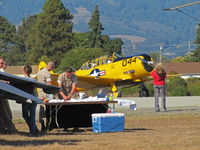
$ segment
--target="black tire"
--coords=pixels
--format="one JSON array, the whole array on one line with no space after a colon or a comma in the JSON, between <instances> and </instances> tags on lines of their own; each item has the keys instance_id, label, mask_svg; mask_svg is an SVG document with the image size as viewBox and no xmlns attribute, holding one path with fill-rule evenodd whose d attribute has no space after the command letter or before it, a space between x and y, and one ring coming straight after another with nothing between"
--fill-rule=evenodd
<instances>
[{"instance_id":1,"label":"black tire","mask_svg":"<svg viewBox=\"0 0 200 150\"><path fill-rule=\"evenodd\" d=\"M143 90L145 89L139 91L139 96L142 97L149 97L149 91L147 90Z\"/></svg>"},{"instance_id":2,"label":"black tire","mask_svg":"<svg viewBox=\"0 0 200 150\"><path fill-rule=\"evenodd\" d=\"M119 90L117 90L117 97L122 97L122 92Z\"/></svg>"}]
</instances>

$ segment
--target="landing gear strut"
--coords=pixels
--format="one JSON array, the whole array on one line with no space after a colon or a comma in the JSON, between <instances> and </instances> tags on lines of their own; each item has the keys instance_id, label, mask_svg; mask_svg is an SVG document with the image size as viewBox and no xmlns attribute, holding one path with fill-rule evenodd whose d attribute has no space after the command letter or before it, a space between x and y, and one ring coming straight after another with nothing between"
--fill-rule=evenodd
<instances>
[{"instance_id":1,"label":"landing gear strut","mask_svg":"<svg viewBox=\"0 0 200 150\"><path fill-rule=\"evenodd\" d=\"M141 97L149 97L149 91L145 85L141 82L140 84L140 88L139 95Z\"/></svg>"}]
</instances>

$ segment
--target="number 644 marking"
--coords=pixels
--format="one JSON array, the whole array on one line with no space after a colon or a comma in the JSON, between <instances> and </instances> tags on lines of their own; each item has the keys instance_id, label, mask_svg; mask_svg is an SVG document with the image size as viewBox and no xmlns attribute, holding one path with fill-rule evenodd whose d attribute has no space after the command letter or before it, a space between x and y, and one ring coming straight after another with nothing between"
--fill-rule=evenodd
<instances>
[{"instance_id":1,"label":"number 644 marking","mask_svg":"<svg viewBox=\"0 0 200 150\"><path fill-rule=\"evenodd\" d=\"M132 57L134 58L127 59L122 61L122 66L125 66L129 64L130 66L132 62L135 63L136 63L136 57Z\"/></svg>"}]
</instances>

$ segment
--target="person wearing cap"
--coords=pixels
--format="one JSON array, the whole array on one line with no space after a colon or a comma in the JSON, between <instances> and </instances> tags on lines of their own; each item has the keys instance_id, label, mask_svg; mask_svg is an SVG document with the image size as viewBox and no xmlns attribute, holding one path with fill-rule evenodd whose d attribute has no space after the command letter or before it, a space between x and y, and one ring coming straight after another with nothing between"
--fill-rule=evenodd
<instances>
[{"instance_id":1,"label":"person wearing cap","mask_svg":"<svg viewBox=\"0 0 200 150\"><path fill-rule=\"evenodd\" d=\"M72 69L71 67L68 67L66 68L64 73L60 74L57 81L59 86L61 89L59 93L59 97L60 99L69 100L71 99L75 91L77 83L77 78L75 74L73 74ZM79 130L79 129L80 128L76 127L72 130L75 132ZM64 131L68 131L68 129L66 128L64 128Z\"/></svg>"},{"instance_id":2,"label":"person wearing cap","mask_svg":"<svg viewBox=\"0 0 200 150\"><path fill-rule=\"evenodd\" d=\"M47 65L48 66L44 68L38 72L37 76L37 80L40 82L45 83L51 85L52 85L52 77L50 72L54 67L54 63L53 61L49 61ZM46 118L45 111L46 113L45 105L41 104L40 106L39 115L39 121L41 124L41 130L45 132L46 130L45 122ZM42 99L46 97L46 93L42 90L44 89L38 89L38 96L41 100Z\"/></svg>"},{"instance_id":3,"label":"person wearing cap","mask_svg":"<svg viewBox=\"0 0 200 150\"><path fill-rule=\"evenodd\" d=\"M58 85L61 89L59 93L60 94L59 98L62 99L66 100L70 100L74 93L76 88L77 82L77 78L75 74L73 74L72 69L71 67L67 67L64 73L60 74L57 81L58 83Z\"/></svg>"}]
</instances>

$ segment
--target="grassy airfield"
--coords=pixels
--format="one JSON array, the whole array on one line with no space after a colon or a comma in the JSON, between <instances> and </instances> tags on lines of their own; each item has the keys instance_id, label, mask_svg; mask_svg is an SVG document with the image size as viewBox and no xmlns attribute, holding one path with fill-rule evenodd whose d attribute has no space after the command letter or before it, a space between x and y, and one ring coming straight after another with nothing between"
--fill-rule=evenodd
<instances>
[{"instance_id":1,"label":"grassy airfield","mask_svg":"<svg viewBox=\"0 0 200 150\"><path fill-rule=\"evenodd\" d=\"M183 108L181 109L175 109L165 113L154 113L151 109L138 110L137 112L133 112L129 111L125 112L126 116L125 121L125 132L107 133L93 133L91 128L81 128L81 132L74 133L69 131L70 132L65 132L61 131L59 132L55 129L49 133L41 137L28 137L27 134L28 129L24 121L19 120L15 120L16 127L20 132L20 134L10 135L0 135L0 150L9 150L16 149L14 150L30 149L28 150L37 149L44 150L55 149L86 150L103 150L114 150L118 149L122 150L126 149L127 150L137 149L144 150L153 150L157 149L174 150L186 149L199 150L200 146L200 113L199 109L187 109Z\"/></svg>"},{"instance_id":2,"label":"grassy airfield","mask_svg":"<svg viewBox=\"0 0 200 150\"><path fill-rule=\"evenodd\" d=\"M195 150L200 150L200 106L189 106L187 107L168 107L168 112L160 112L158 113L154 112L153 108L140 108L136 111L132 111L126 108L116 108L116 111L125 113L125 132L107 133L93 133L91 128L81 128L81 132L67 132L59 131L55 129L41 137L28 137L28 129L24 121L20 119L15 118L14 120L16 127L20 132L19 134L11 135L0 135L0 150L22 150L26 149L33 150L48 150L52 149L59 150L125 150L170 150L186 150L190 149Z\"/></svg>"}]
</instances>

